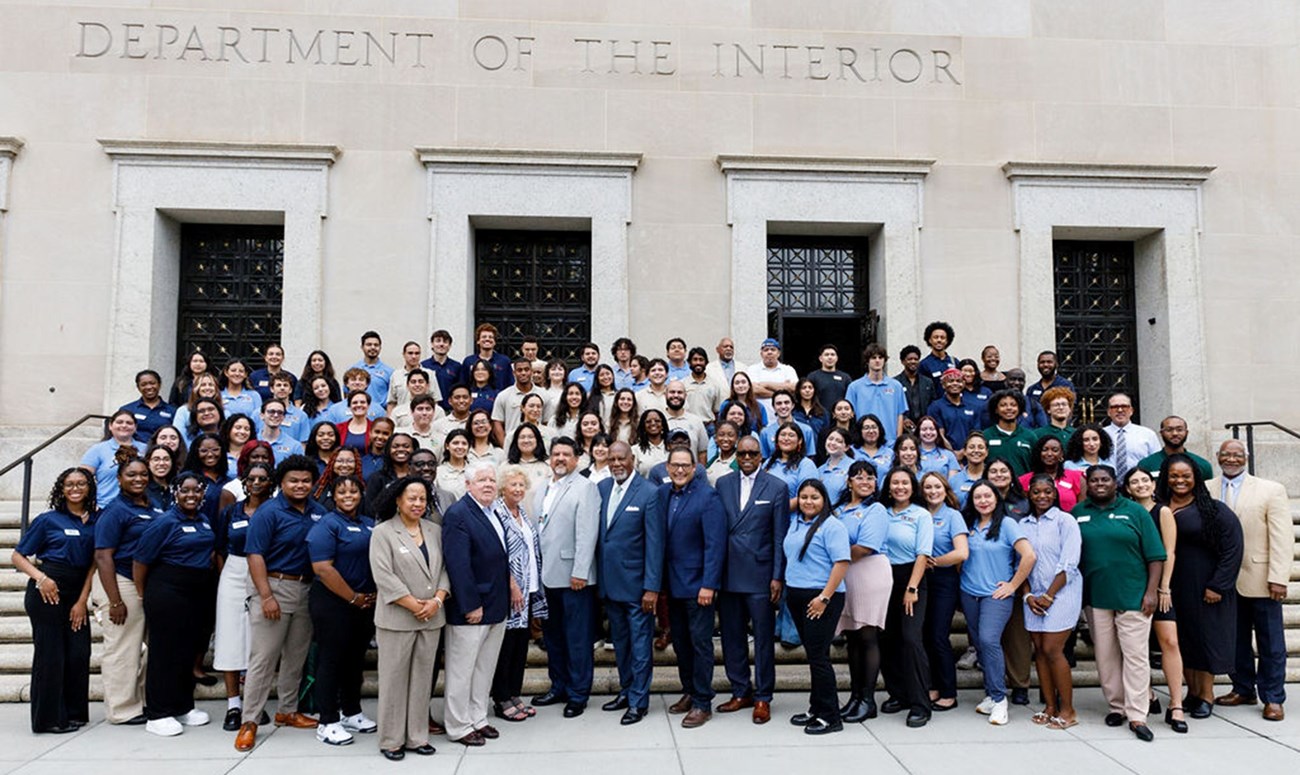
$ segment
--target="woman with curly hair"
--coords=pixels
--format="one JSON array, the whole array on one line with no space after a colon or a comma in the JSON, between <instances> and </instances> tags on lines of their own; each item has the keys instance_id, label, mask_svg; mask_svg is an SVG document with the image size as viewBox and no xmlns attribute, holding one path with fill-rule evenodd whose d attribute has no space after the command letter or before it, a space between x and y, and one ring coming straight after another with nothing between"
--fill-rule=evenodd
<instances>
[{"instance_id":1,"label":"woman with curly hair","mask_svg":"<svg viewBox=\"0 0 1300 775\"><path fill-rule=\"evenodd\" d=\"M88 723L88 698L91 643L87 614L94 564L94 526L96 518L96 480L83 469L70 467L57 476L48 498L49 509L33 520L12 553L12 565L29 577L23 605L31 621L34 652L31 675L31 725L33 733L69 733ZM39 569L32 561L33 557L42 561Z\"/></svg>"},{"instance_id":2,"label":"woman with curly hair","mask_svg":"<svg viewBox=\"0 0 1300 775\"><path fill-rule=\"evenodd\" d=\"M336 377L334 368L327 353L320 350L314 350L308 355L294 391L293 399L301 405L306 403L312 390L311 384L317 377L325 379L329 388L331 400L336 401L341 400L341 387Z\"/></svg>"}]
</instances>

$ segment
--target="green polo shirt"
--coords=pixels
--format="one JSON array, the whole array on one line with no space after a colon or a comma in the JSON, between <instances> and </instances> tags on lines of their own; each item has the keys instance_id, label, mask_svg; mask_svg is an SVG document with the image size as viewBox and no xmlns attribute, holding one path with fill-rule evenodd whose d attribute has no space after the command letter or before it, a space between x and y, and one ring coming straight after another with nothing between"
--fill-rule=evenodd
<instances>
[{"instance_id":1,"label":"green polo shirt","mask_svg":"<svg viewBox=\"0 0 1300 775\"><path fill-rule=\"evenodd\" d=\"M1064 428L1058 428L1050 424L1047 426L1039 428L1034 431L1034 440L1036 442L1045 436L1051 436L1058 439L1062 447L1063 452L1068 449L1069 442L1077 429L1071 426L1067 426Z\"/></svg>"},{"instance_id":2,"label":"green polo shirt","mask_svg":"<svg viewBox=\"0 0 1300 775\"><path fill-rule=\"evenodd\" d=\"M1078 523L1082 539L1082 549L1079 567L1084 579L1084 604L1107 610L1126 611L1140 610L1148 579L1147 567L1149 562L1167 559L1160 535L1148 512L1134 501L1118 496L1109 508L1101 509L1087 499L1071 510Z\"/></svg>"},{"instance_id":3,"label":"green polo shirt","mask_svg":"<svg viewBox=\"0 0 1300 775\"><path fill-rule=\"evenodd\" d=\"M987 464L996 460L1005 460L1010 466L1017 477L1029 472L1030 453L1036 440L1034 431L1018 423L1013 433L1007 433L995 425L983 430L988 449Z\"/></svg>"},{"instance_id":4,"label":"green polo shirt","mask_svg":"<svg viewBox=\"0 0 1300 775\"><path fill-rule=\"evenodd\" d=\"M1158 479L1160 469L1168 455L1162 449L1138 462L1138 468L1150 473L1152 477ZM1181 454L1184 454L1191 458L1199 470L1203 479L1208 481L1214 477L1212 466L1207 460L1191 452L1185 451Z\"/></svg>"}]
</instances>

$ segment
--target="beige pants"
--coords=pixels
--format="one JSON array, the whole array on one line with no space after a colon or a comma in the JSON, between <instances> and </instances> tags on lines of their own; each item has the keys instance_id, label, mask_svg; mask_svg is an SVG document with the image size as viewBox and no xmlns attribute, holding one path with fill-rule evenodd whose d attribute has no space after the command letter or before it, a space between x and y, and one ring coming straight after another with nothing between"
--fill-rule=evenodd
<instances>
[{"instance_id":1,"label":"beige pants","mask_svg":"<svg viewBox=\"0 0 1300 775\"><path fill-rule=\"evenodd\" d=\"M1149 702L1148 697L1150 674L1148 642L1152 619L1139 611L1117 611L1087 607L1085 613L1093 641L1100 682L1111 712L1123 713L1130 722L1146 723Z\"/></svg>"},{"instance_id":2,"label":"beige pants","mask_svg":"<svg viewBox=\"0 0 1300 775\"><path fill-rule=\"evenodd\" d=\"M106 717L109 723L120 724L143 713L146 657L143 649L146 635L146 627L142 602L132 581L117 575L116 579L121 601L125 604L127 615L123 625L115 625L110 618L110 602L97 571L93 577L92 600L103 621L97 621L103 635L101 669Z\"/></svg>"},{"instance_id":3,"label":"beige pants","mask_svg":"<svg viewBox=\"0 0 1300 775\"><path fill-rule=\"evenodd\" d=\"M402 631L377 628L379 701L378 712L378 743L382 750L421 746L428 742L428 716L434 660L443 628Z\"/></svg>"},{"instance_id":4,"label":"beige pants","mask_svg":"<svg viewBox=\"0 0 1300 775\"><path fill-rule=\"evenodd\" d=\"M446 627L444 709L444 724L449 740L457 740L488 724L489 697L494 673L506 626L505 621L491 625L450 625Z\"/></svg>"},{"instance_id":5,"label":"beige pants","mask_svg":"<svg viewBox=\"0 0 1300 775\"><path fill-rule=\"evenodd\" d=\"M1028 689L1031 684L1030 668L1033 661L1032 641L1025 627L1023 606L1018 598L1012 608L1012 615L1004 629L1001 644L1003 648L1008 689Z\"/></svg>"},{"instance_id":6,"label":"beige pants","mask_svg":"<svg viewBox=\"0 0 1300 775\"><path fill-rule=\"evenodd\" d=\"M242 722L255 723L267 702L278 663L280 667L276 684L278 699L277 715L297 712L298 705L298 691L313 632L307 604L309 584L297 581L286 581L272 578L267 580L280 608L280 618L274 621L264 618L260 599L255 595L249 602L250 634L250 654L244 689Z\"/></svg>"}]
</instances>

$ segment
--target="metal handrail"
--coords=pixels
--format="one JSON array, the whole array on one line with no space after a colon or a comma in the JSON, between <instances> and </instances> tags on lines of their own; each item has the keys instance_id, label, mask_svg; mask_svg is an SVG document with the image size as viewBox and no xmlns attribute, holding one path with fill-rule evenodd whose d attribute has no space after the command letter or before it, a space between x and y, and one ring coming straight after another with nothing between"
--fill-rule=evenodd
<instances>
[{"instance_id":1,"label":"metal handrail","mask_svg":"<svg viewBox=\"0 0 1300 775\"><path fill-rule=\"evenodd\" d=\"M24 534L29 524L30 512L31 482L34 456L91 419L108 420L109 416L100 414L86 414L26 453L0 469L1 477L21 464L23 468L23 485L20 529Z\"/></svg>"},{"instance_id":2,"label":"metal handrail","mask_svg":"<svg viewBox=\"0 0 1300 775\"><path fill-rule=\"evenodd\" d=\"M1240 439L1240 429L1244 427L1246 431L1246 439L1248 472L1253 475L1255 471L1254 438L1254 429L1258 426L1272 427L1300 440L1300 433L1273 420L1262 420L1260 421L1226 423L1224 428L1232 431L1233 439Z\"/></svg>"}]
</instances>

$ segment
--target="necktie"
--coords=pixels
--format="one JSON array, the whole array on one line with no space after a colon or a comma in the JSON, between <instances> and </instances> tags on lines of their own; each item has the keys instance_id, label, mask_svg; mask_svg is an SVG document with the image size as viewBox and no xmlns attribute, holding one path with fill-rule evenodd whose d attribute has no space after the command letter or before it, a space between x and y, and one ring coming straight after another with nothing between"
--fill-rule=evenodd
<instances>
[{"instance_id":1,"label":"necktie","mask_svg":"<svg viewBox=\"0 0 1300 775\"><path fill-rule=\"evenodd\" d=\"M1127 452L1125 437L1125 429L1121 427L1117 431L1114 458L1117 478L1122 481L1125 473L1128 467Z\"/></svg>"},{"instance_id":2,"label":"necktie","mask_svg":"<svg viewBox=\"0 0 1300 775\"><path fill-rule=\"evenodd\" d=\"M606 519L607 527L612 523L612 519L621 500L622 488L622 484L615 483L612 489L609 507L607 511Z\"/></svg>"}]
</instances>

